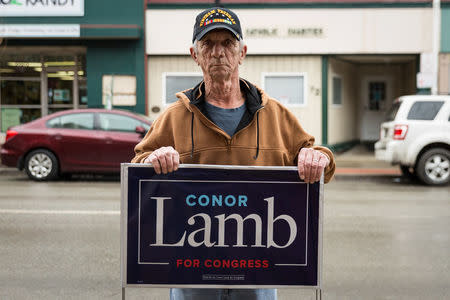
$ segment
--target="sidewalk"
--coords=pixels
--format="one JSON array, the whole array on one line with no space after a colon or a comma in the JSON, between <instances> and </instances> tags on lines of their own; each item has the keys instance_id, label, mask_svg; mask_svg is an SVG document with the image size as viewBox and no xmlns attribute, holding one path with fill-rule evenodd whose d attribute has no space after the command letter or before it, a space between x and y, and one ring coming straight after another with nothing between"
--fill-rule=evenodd
<instances>
[{"instance_id":1,"label":"sidewalk","mask_svg":"<svg viewBox=\"0 0 450 300\"><path fill-rule=\"evenodd\" d=\"M358 145L353 148L345 152L339 154L335 154L336 164L336 170L335 175L352 176L381 176L385 175L394 176L402 176L398 166L393 166L388 163L376 160L373 152L368 150L362 145ZM14 168L8 168L2 165L0 160L0 171L6 171L17 170Z\"/></svg>"},{"instance_id":2,"label":"sidewalk","mask_svg":"<svg viewBox=\"0 0 450 300\"><path fill-rule=\"evenodd\" d=\"M398 166L393 166L388 163L376 160L373 151L368 150L364 145L358 145L353 148L343 153L337 154L335 155L336 161L336 175L349 175L374 176L393 175L402 176Z\"/></svg>"}]
</instances>

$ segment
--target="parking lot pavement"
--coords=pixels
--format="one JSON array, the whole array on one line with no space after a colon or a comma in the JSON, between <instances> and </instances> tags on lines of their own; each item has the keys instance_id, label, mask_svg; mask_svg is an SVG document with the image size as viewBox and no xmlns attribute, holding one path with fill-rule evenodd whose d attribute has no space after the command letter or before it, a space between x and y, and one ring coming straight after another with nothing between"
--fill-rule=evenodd
<instances>
[{"instance_id":1,"label":"parking lot pavement","mask_svg":"<svg viewBox=\"0 0 450 300\"><path fill-rule=\"evenodd\" d=\"M449 255L450 243L449 231L450 225L450 196L448 187L425 187L391 175L387 176L339 176L325 187L323 239L323 299L448 299L450 295L450 259ZM34 182L27 179L26 175L13 169L0 169L0 292L0 299L121 299L120 272L120 185L117 177L79 176L70 181ZM168 289L142 289L130 288L126 290L127 299L168 299ZM279 300L314 299L314 291L297 289L278 290Z\"/></svg>"}]
</instances>

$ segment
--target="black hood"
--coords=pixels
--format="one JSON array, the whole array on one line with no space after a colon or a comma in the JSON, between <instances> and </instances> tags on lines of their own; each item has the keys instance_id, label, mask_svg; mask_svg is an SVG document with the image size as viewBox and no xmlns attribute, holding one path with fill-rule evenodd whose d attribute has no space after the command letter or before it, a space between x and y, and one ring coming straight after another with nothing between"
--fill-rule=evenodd
<instances>
[{"instance_id":1,"label":"black hood","mask_svg":"<svg viewBox=\"0 0 450 300\"><path fill-rule=\"evenodd\" d=\"M247 108L236 130L236 132L243 128L249 124L253 118L256 112L262 107L261 103L262 103L261 95L257 88L252 84L244 79L240 78L240 88L244 95L246 101L245 103ZM205 88L203 80L193 88L183 92L188 98L192 104L196 106L206 117L212 121L205 108Z\"/></svg>"}]
</instances>

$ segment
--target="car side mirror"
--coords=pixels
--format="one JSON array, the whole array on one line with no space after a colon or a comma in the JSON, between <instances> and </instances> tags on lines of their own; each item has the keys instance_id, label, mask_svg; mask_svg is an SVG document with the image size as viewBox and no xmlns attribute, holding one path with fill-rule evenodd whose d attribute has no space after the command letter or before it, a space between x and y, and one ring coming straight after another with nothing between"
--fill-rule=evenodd
<instances>
[{"instance_id":1,"label":"car side mirror","mask_svg":"<svg viewBox=\"0 0 450 300\"><path fill-rule=\"evenodd\" d=\"M135 131L135 132L139 134L143 137L145 136L146 132L147 131L143 128L145 127L140 126L136 126Z\"/></svg>"}]
</instances>

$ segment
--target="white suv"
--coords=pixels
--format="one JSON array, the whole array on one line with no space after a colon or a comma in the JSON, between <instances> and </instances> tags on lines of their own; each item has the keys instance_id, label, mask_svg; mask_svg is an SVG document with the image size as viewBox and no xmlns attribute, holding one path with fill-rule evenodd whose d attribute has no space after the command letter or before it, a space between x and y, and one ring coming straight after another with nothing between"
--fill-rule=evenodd
<instances>
[{"instance_id":1,"label":"white suv","mask_svg":"<svg viewBox=\"0 0 450 300\"><path fill-rule=\"evenodd\" d=\"M382 123L380 133L380 139L375 145L375 155L377 159L389 162L395 165L400 165L403 175L416 176L424 183L430 185L444 185L450 183L450 96L413 95L415 96L403 96L395 100L392 107L387 116L386 122Z\"/></svg>"}]
</instances>

